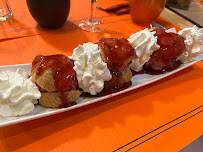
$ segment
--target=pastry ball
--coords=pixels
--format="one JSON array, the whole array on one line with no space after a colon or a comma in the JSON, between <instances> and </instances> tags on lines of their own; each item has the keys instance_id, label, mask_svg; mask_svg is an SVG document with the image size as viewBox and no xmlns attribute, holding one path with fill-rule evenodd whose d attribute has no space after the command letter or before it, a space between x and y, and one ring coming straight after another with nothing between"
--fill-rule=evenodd
<instances>
[{"instance_id":1,"label":"pastry ball","mask_svg":"<svg viewBox=\"0 0 203 152\"><path fill-rule=\"evenodd\" d=\"M132 77L132 74L130 69L129 68L129 64L136 55L134 49L131 45L127 39L121 38L101 38L97 43L102 51L101 56L102 56L102 60L107 63L108 68L110 71L112 75L112 79L110 81L106 81L105 83L105 87L117 86L130 81Z\"/></svg>"}]
</instances>

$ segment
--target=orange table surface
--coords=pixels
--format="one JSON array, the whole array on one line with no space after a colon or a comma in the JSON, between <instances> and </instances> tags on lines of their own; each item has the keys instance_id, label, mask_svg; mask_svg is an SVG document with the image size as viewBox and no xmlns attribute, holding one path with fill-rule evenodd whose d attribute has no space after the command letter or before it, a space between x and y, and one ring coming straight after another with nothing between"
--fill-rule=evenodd
<instances>
[{"instance_id":1,"label":"orange table surface","mask_svg":"<svg viewBox=\"0 0 203 152\"><path fill-rule=\"evenodd\" d=\"M53 152L105 152L116 151L121 152L125 151L154 152L174 152L178 151L203 134L203 106L202 102L203 96L203 64L202 61L186 69L164 79L141 88L81 108L51 116L17 124L0 128L0 152L44 152L48 151ZM107 29L100 33L89 33L81 30L77 25L80 19L89 17L90 0L77 1L71 0L71 10L69 20L63 28L56 30L42 30L38 34L37 24L31 17L28 11L24 0L10 0L10 4L14 12L13 20L20 22L13 24L4 23L4 29L1 29L0 35L4 39L0 41L0 65L5 65L31 63L34 57L38 54L48 55L53 54L60 54L71 55L74 48L86 42L95 42L104 37L122 37L127 38L132 34L144 28L133 23L130 18L129 14L118 16L97 10L98 16L106 22ZM104 7L119 3L126 2L121 0L113 0L107 3L107 0L100 0L97 5ZM34 31L27 31L22 34L15 30L8 37L3 33L16 29L22 29L27 27L33 27ZM169 28L174 26L169 22L161 18L156 21Z\"/></svg>"}]
</instances>

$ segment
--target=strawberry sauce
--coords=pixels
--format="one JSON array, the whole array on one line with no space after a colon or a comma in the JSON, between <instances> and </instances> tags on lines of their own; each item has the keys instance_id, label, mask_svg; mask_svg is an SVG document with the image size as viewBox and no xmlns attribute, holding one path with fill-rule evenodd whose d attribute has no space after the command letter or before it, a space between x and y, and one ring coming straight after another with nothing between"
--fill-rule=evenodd
<instances>
[{"instance_id":1,"label":"strawberry sauce","mask_svg":"<svg viewBox=\"0 0 203 152\"><path fill-rule=\"evenodd\" d=\"M152 55L151 54L150 59L145 65L145 67L149 67L155 70L163 70L171 67L176 61L179 55L180 56L182 54L185 49L185 44L183 39L180 35L173 33L167 33L159 28L155 28L156 33L154 35L158 37L157 43L160 47L158 50L154 51Z\"/></svg>"}]
</instances>

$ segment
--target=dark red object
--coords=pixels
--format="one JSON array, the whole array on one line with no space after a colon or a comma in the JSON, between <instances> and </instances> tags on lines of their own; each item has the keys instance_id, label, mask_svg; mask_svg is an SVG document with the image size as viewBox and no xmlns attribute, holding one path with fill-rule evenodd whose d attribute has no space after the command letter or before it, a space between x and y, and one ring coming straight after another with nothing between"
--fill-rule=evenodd
<instances>
[{"instance_id":1,"label":"dark red object","mask_svg":"<svg viewBox=\"0 0 203 152\"><path fill-rule=\"evenodd\" d=\"M153 52L150 59L145 65L145 67L150 67L155 70L164 70L168 68L171 68L175 62L177 58L177 57L181 55L185 48L184 40L183 39L180 35L173 33L167 33L159 28L155 28L156 33L155 36L158 36L157 44L160 46L160 50L159 48L158 50Z\"/></svg>"},{"instance_id":2,"label":"dark red object","mask_svg":"<svg viewBox=\"0 0 203 152\"><path fill-rule=\"evenodd\" d=\"M105 8L97 7L97 9L108 12L112 12L116 14L116 15L127 14L128 14L130 10L129 5L129 3L121 3L123 4L119 4Z\"/></svg>"},{"instance_id":3,"label":"dark red object","mask_svg":"<svg viewBox=\"0 0 203 152\"><path fill-rule=\"evenodd\" d=\"M125 14L128 14L130 10L130 7L123 7L125 8L118 9L113 12L117 15Z\"/></svg>"}]
</instances>

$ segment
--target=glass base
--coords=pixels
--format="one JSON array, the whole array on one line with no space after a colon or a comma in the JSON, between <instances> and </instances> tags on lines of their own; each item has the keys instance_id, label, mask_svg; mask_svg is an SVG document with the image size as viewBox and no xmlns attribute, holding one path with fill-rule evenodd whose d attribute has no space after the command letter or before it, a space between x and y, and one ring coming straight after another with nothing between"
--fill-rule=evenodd
<instances>
[{"instance_id":1,"label":"glass base","mask_svg":"<svg viewBox=\"0 0 203 152\"><path fill-rule=\"evenodd\" d=\"M0 9L0 21L5 21L11 17L13 15L12 12L8 12L4 9Z\"/></svg>"},{"instance_id":2,"label":"glass base","mask_svg":"<svg viewBox=\"0 0 203 152\"><path fill-rule=\"evenodd\" d=\"M88 19L83 20L80 22L79 27L83 30L93 33L98 32L100 32L106 29L106 27L103 21L98 19L92 19L88 18Z\"/></svg>"}]
</instances>

